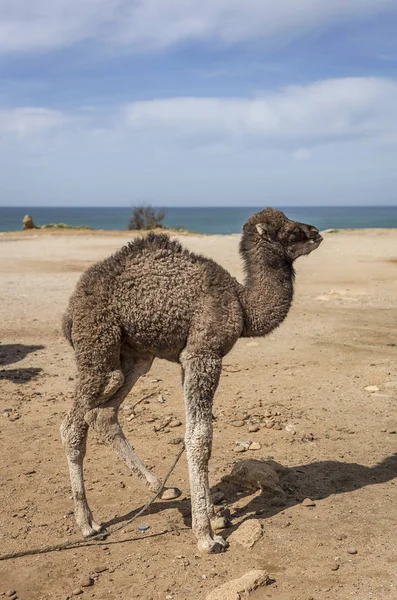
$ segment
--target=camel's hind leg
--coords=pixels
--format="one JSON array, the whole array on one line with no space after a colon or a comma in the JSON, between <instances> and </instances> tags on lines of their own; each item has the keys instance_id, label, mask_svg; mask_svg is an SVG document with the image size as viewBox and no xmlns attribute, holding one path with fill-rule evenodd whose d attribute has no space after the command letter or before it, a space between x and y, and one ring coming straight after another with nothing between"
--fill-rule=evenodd
<instances>
[{"instance_id":1,"label":"camel's hind leg","mask_svg":"<svg viewBox=\"0 0 397 600\"><path fill-rule=\"evenodd\" d=\"M127 354L122 354L121 361L121 367L124 377L124 382L121 388L104 404L86 413L85 418L86 422L96 430L103 440L111 445L116 451L119 456L126 464L145 484L151 491L155 492L159 490L161 486L161 481L148 469L137 455L125 436L118 420L118 411L121 404L139 378L149 370L153 361L153 357L132 357ZM181 492L175 488L167 488L167 499L177 498Z\"/></svg>"},{"instance_id":2,"label":"camel's hind leg","mask_svg":"<svg viewBox=\"0 0 397 600\"><path fill-rule=\"evenodd\" d=\"M150 369L153 359L152 357L142 358L132 358L126 356L122 357L121 366L124 377L124 382L121 388L105 403L87 412L85 416L85 420L87 424L94 428L103 440L112 446L127 465L152 491L157 491L162 483L159 480L143 463L135 453L132 447L126 439L118 420L118 411L121 404L139 378Z\"/></svg>"},{"instance_id":3,"label":"camel's hind leg","mask_svg":"<svg viewBox=\"0 0 397 600\"><path fill-rule=\"evenodd\" d=\"M74 508L75 519L82 532L84 537L88 537L101 530L101 526L93 520L92 514L87 502L86 497L83 473L83 463L86 451L86 443L88 427L84 419L84 414L80 409L81 407L76 403L61 425L61 437L66 453L69 469Z\"/></svg>"},{"instance_id":4,"label":"camel's hind leg","mask_svg":"<svg viewBox=\"0 0 397 600\"><path fill-rule=\"evenodd\" d=\"M107 329L95 328L95 323L91 323L88 317L79 323L74 323L73 340L75 347L79 378L76 388L74 405L61 425L61 436L68 462L75 513L75 518L85 538L99 531L101 527L94 520L86 499L83 473L83 463L86 451L86 445L88 426L85 420L86 413L94 407L106 402L124 384L124 376L120 368L120 341L121 335L117 327ZM93 318L93 313L88 314Z\"/></svg>"}]
</instances>

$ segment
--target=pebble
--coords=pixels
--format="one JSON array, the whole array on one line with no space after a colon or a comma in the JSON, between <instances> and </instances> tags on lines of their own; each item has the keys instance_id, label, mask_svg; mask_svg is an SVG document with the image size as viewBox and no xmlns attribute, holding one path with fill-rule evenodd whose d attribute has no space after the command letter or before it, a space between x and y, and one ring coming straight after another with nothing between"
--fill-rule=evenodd
<instances>
[{"instance_id":1,"label":"pebble","mask_svg":"<svg viewBox=\"0 0 397 600\"><path fill-rule=\"evenodd\" d=\"M14 590L11 589L6 592L6 596L9 597L15 596L18 593Z\"/></svg>"},{"instance_id":2,"label":"pebble","mask_svg":"<svg viewBox=\"0 0 397 600\"><path fill-rule=\"evenodd\" d=\"M269 428L273 428L275 424L274 423L273 421L265 421L265 427L271 429Z\"/></svg>"},{"instance_id":3,"label":"pebble","mask_svg":"<svg viewBox=\"0 0 397 600\"><path fill-rule=\"evenodd\" d=\"M181 494L180 490L176 488L167 488L162 492L161 497L161 499L166 500L170 500L178 498Z\"/></svg>"},{"instance_id":4,"label":"pebble","mask_svg":"<svg viewBox=\"0 0 397 600\"><path fill-rule=\"evenodd\" d=\"M316 505L316 503L312 500L309 498L307 498L303 500L301 504L306 507L315 507Z\"/></svg>"},{"instance_id":5,"label":"pebble","mask_svg":"<svg viewBox=\"0 0 397 600\"><path fill-rule=\"evenodd\" d=\"M178 427L182 425L182 422L180 420L174 419L176 420L172 420L169 424L169 427L174 428Z\"/></svg>"},{"instance_id":6,"label":"pebble","mask_svg":"<svg viewBox=\"0 0 397 600\"><path fill-rule=\"evenodd\" d=\"M214 504L220 504L225 498L225 497L224 493L220 491L217 491L212 494L212 499Z\"/></svg>"},{"instance_id":7,"label":"pebble","mask_svg":"<svg viewBox=\"0 0 397 600\"><path fill-rule=\"evenodd\" d=\"M250 433L257 432L260 430L260 426L256 425L250 425L248 428L248 430Z\"/></svg>"},{"instance_id":8,"label":"pebble","mask_svg":"<svg viewBox=\"0 0 397 600\"><path fill-rule=\"evenodd\" d=\"M261 449L261 445L257 442L252 442L249 447L249 450L259 450Z\"/></svg>"},{"instance_id":9,"label":"pebble","mask_svg":"<svg viewBox=\"0 0 397 600\"><path fill-rule=\"evenodd\" d=\"M94 584L94 580L89 576L87 576L82 579L80 583L81 587L89 587L93 585Z\"/></svg>"},{"instance_id":10,"label":"pebble","mask_svg":"<svg viewBox=\"0 0 397 600\"><path fill-rule=\"evenodd\" d=\"M97 573L101 573L109 569L107 568L109 567L102 565L94 567L94 572Z\"/></svg>"},{"instance_id":11,"label":"pebble","mask_svg":"<svg viewBox=\"0 0 397 600\"><path fill-rule=\"evenodd\" d=\"M183 443L183 438L179 437L175 437L177 438L172 438L168 443L172 445L177 445Z\"/></svg>"},{"instance_id":12,"label":"pebble","mask_svg":"<svg viewBox=\"0 0 397 600\"><path fill-rule=\"evenodd\" d=\"M140 531L146 531L151 527L148 525L144 524L138 527L139 532Z\"/></svg>"},{"instance_id":13,"label":"pebble","mask_svg":"<svg viewBox=\"0 0 397 600\"><path fill-rule=\"evenodd\" d=\"M347 539L347 534L341 533L336 535L336 539L340 541L346 539Z\"/></svg>"},{"instance_id":14,"label":"pebble","mask_svg":"<svg viewBox=\"0 0 397 600\"><path fill-rule=\"evenodd\" d=\"M271 500L270 503L272 506L277 507L282 507L286 505L287 503L287 499L280 496L277 496Z\"/></svg>"},{"instance_id":15,"label":"pebble","mask_svg":"<svg viewBox=\"0 0 397 600\"><path fill-rule=\"evenodd\" d=\"M379 387L375 385L372 385L365 387L365 391L372 392L377 392L379 391Z\"/></svg>"},{"instance_id":16,"label":"pebble","mask_svg":"<svg viewBox=\"0 0 397 600\"><path fill-rule=\"evenodd\" d=\"M245 422L242 420L234 420L236 421L232 421L231 425L235 427L240 427L244 426Z\"/></svg>"},{"instance_id":17,"label":"pebble","mask_svg":"<svg viewBox=\"0 0 397 600\"><path fill-rule=\"evenodd\" d=\"M333 564L331 565L331 569L332 571L336 571L339 570L340 566L340 564L338 563Z\"/></svg>"},{"instance_id":18,"label":"pebble","mask_svg":"<svg viewBox=\"0 0 397 600\"><path fill-rule=\"evenodd\" d=\"M349 547L347 550L348 553L352 555L354 555L358 553L357 549L353 547Z\"/></svg>"},{"instance_id":19,"label":"pebble","mask_svg":"<svg viewBox=\"0 0 397 600\"><path fill-rule=\"evenodd\" d=\"M239 453L247 451L245 447L241 445L238 445L234 447L234 452Z\"/></svg>"},{"instance_id":20,"label":"pebble","mask_svg":"<svg viewBox=\"0 0 397 600\"><path fill-rule=\"evenodd\" d=\"M273 429L278 430L282 430L282 428L280 424L278 423L276 423L273 427Z\"/></svg>"},{"instance_id":21,"label":"pebble","mask_svg":"<svg viewBox=\"0 0 397 600\"><path fill-rule=\"evenodd\" d=\"M72 591L72 596L77 596L83 593L83 589L79 588L77 588Z\"/></svg>"}]
</instances>

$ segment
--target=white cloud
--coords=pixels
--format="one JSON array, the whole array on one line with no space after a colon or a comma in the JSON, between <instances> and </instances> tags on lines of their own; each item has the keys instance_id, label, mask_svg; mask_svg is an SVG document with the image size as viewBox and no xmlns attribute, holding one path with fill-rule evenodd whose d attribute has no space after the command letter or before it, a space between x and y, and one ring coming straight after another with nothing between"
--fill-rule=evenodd
<instances>
[{"instance_id":1,"label":"white cloud","mask_svg":"<svg viewBox=\"0 0 397 600\"><path fill-rule=\"evenodd\" d=\"M136 50L165 48L181 42L210 40L216 43L232 44L249 40L261 39L271 43L275 38L292 39L311 31L339 21L360 20L389 11L397 11L396 0L281 0L200 0L83 0L2 0L0 10L0 53L20 52L65 47L82 41L95 40Z\"/></svg>"},{"instance_id":2,"label":"white cloud","mask_svg":"<svg viewBox=\"0 0 397 600\"><path fill-rule=\"evenodd\" d=\"M0 108L0 132L2 132L16 135L19 139L34 135L40 135L64 125L72 120L62 112L45 108L37 108L23 107L6 110Z\"/></svg>"},{"instance_id":3,"label":"white cloud","mask_svg":"<svg viewBox=\"0 0 397 600\"><path fill-rule=\"evenodd\" d=\"M305 147L322 143L364 138L379 138L397 130L397 81L378 78L347 78L321 81L309 85L288 87L278 92L252 98L174 98L131 103L126 109L126 124L136 131L143 131L148 135L179 141L185 139L198 145L226 141L232 144L260 143L270 146Z\"/></svg>"},{"instance_id":4,"label":"white cloud","mask_svg":"<svg viewBox=\"0 0 397 600\"><path fill-rule=\"evenodd\" d=\"M22 107L0 111L0 132L22 139L49 139L55 131L58 141L69 135L69 144L77 134L88 144L100 138L103 151L139 144L154 148L212 148L213 152L243 151L249 148L279 149L290 152L295 160L305 160L314 146L360 140L393 145L397 138L397 81L383 78L346 78L319 81L305 86L293 86L254 97L220 98L181 97L134 102L127 105L99 109L83 107L78 111L71 113L54 110L44 107Z\"/></svg>"}]
</instances>

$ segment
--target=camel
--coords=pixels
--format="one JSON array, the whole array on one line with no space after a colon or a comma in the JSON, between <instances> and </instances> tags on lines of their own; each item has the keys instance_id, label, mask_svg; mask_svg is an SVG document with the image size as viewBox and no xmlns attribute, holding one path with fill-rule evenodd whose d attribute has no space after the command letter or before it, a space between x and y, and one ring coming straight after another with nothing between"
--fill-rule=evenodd
<instances>
[{"instance_id":1,"label":"camel","mask_svg":"<svg viewBox=\"0 0 397 600\"><path fill-rule=\"evenodd\" d=\"M132 471L140 477L153 492L161 489L161 482L142 462L126 439L118 421L119 407L140 376L148 372L155 357L179 363L181 367L186 415L185 441L191 493L192 525L201 552L222 552L227 546L227 541L212 528L215 514L209 488L208 467L212 445L212 404L221 374L222 360L240 337L265 336L281 324L288 312L293 298L294 262L298 257L309 254L320 245L322 238L316 227L289 220L281 211L267 208L250 217L243 228L240 251L245 267L245 285L241 284L213 260L190 252L164 234L151 234L136 239L108 258L92 266L82 275L70 300L63 322L64 334L74 348L78 374L74 404L61 426L61 435L69 466L76 521L85 537L96 534L102 528L94 519L86 499L83 475L83 465L88 427L94 428L102 438L112 446ZM177 497L179 490L172 488L165 491L167 499Z\"/></svg>"}]
</instances>

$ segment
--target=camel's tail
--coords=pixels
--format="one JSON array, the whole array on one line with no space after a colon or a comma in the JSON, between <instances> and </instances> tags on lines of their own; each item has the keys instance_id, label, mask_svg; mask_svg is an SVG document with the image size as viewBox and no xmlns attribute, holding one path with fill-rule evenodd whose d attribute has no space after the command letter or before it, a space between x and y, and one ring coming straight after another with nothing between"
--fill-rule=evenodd
<instances>
[{"instance_id":1,"label":"camel's tail","mask_svg":"<svg viewBox=\"0 0 397 600\"><path fill-rule=\"evenodd\" d=\"M62 327L63 333L66 339L68 340L72 347L73 347L72 333L72 329L73 321L71 316L69 312L66 312L63 317L62 322Z\"/></svg>"}]
</instances>

